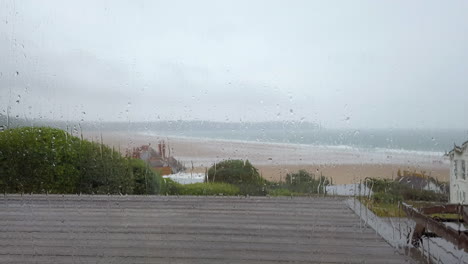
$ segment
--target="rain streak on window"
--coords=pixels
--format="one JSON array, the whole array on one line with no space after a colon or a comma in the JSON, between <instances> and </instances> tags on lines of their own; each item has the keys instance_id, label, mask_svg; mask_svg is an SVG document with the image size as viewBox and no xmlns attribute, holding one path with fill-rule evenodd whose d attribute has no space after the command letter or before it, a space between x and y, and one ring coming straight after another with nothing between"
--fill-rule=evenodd
<instances>
[{"instance_id":1,"label":"rain streak on window","mask_svg":"<svg viewBox=\"0 0 468 264\"><path fill-rule=\"evenodd\" d=\"M84 1L40 1L0 0L0 192L0 263L65 263L88 262L123 263L292 263L342 262L361 263L464 263L468 261L467 205L468 119L467 110L468 62L468 2L462 1L443 3L431 0L423 2L367 1L354 2L190 1L142 1L134 2Z\"/></svg>"}]
</instances>

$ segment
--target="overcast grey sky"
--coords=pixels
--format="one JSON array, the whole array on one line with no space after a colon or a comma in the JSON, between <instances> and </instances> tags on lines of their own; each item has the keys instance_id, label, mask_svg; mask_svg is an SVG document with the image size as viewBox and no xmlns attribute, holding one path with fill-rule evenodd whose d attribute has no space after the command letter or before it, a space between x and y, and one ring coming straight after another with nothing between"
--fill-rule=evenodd
<instances>
[{"instance_id":1,"label":"overcast grey sky","mask_svg":"<svg viewBox=\"0 0 468 264\"><path fill-rule=\"evenodd\" d=\"M183 119L226 121L304 120L319 123L326 127L380 128L468 128L468 1L389 1L94 1L0 1L0 112L5 115L9 106L11 114L29 118L51 118L63 120L109 120L134 121Z\"/></svg>"}]
</instances>

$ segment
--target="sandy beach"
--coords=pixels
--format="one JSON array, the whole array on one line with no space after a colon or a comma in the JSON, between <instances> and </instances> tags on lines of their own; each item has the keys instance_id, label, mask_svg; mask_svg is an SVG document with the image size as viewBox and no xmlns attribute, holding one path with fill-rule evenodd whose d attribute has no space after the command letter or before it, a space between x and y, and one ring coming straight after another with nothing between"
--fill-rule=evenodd
<instances>
[{"instance_id":1,"label":"sandy beach","mask_svg":"<svg viewBox=\"0 0 468 264\"><path fill-rule=\"evenodd\" d=\"M177 137L151 134L116 132L102 132L102 139L103 143L118 149L124 154L126 149L147 144L156 146L158 142L164 140L169 146L170 154L185 164L188 172L203 172L216 162L228 159L248 159L260 172L264 178L274 181L282 181L287 173L304 169L312 173L332 178L334 183L343 184L359 182L367 177L396 178L398 170L410 170L423 171L441 181L448 181L449 175L449 166L448 162L441 153L391 150L382 149L372 150L367 150L337 146L322 146L291 144L235 141ZM101 142L101 132L83 132L84 137L97 142Z\"/></svg>"}]
</instances>

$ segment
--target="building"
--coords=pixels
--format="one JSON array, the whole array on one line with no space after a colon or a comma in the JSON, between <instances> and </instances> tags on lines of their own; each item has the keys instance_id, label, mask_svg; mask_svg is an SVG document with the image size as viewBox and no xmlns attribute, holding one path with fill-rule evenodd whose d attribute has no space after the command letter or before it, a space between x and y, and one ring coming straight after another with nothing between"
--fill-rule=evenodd
<instances>
[{"instance_id":1,"label":"building","mask_svg":"<svg viewBox=\"0 0 468 264\"><path fill-rule=\"evenodd\" d=\"M408 186L413 189L417 190L421 190L432 191L436 193L442 193L444 192L444 188L433 178L428 176L424 177L422 177L414 175L404 175L406 176L401 176L396 179L396 181L400 182L400 183Z\"/></svg>"},{"instance_id":2,"label":"building","mask_svg":"<svg viewBox=\"0 0 468 264\"><path fill-rule=\"evenodd\" d=\"M183 165L173 157L167 154L166 149L166 144L163 142L158 142L158 151L154 150L150 145L145 145L138 147L132 149L132 151L127 151L127 156L129 156L136 159L140 159L144 161L153 169L161 173L161 175L168 175L173 173L177 173L185 169Z\"/></svg>"},{"instance_id":3,"label":"building","mask_svg":"<svg viewBox=\"0 0 468 264\"><path fill-rule=\"evenodd\" d=\"M467 171L468 159L468 140L460 146L455 145L453 149L447 154L450 159L450 203L460 204L468 204L468 175Z\"/></svg>"},{"instance_id":4,"label":"building","mask_svg":"<svg viewBox=\"0 0 468 264\"><path fill-rule=\"evenodd\" d=\"M398 170L397 176L399 177L395 180L413 189L420 190L432 191L438 193L442 193L446 192L446 184L441 184L434 178L429 175L424 171L417 172L416 170L412 171L413 170Z\"/></svg>"}]
</instances>

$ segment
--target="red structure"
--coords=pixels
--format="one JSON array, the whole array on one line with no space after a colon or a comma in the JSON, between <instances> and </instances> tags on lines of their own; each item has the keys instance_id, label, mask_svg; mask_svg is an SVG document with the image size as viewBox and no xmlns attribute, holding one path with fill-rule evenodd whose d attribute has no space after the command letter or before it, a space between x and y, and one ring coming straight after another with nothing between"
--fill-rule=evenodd
<instances>
[{"instance_id":1,"label":"red structure","mask_svg":"<svg viewBox=\"0 0 468 264\"><path fill-rule=\"evenodd\" d=\"M161 175L166 175L181 171L185 169L180 162L179 162L174 158L166 154L166 144L163 140L158 143L158 151L155 150L148 145L143 145L139 147L133 148L131 152L127 150L127 156L134 158L143 160L153 169L161 173Z\"/></svg>"}]
</instances>

